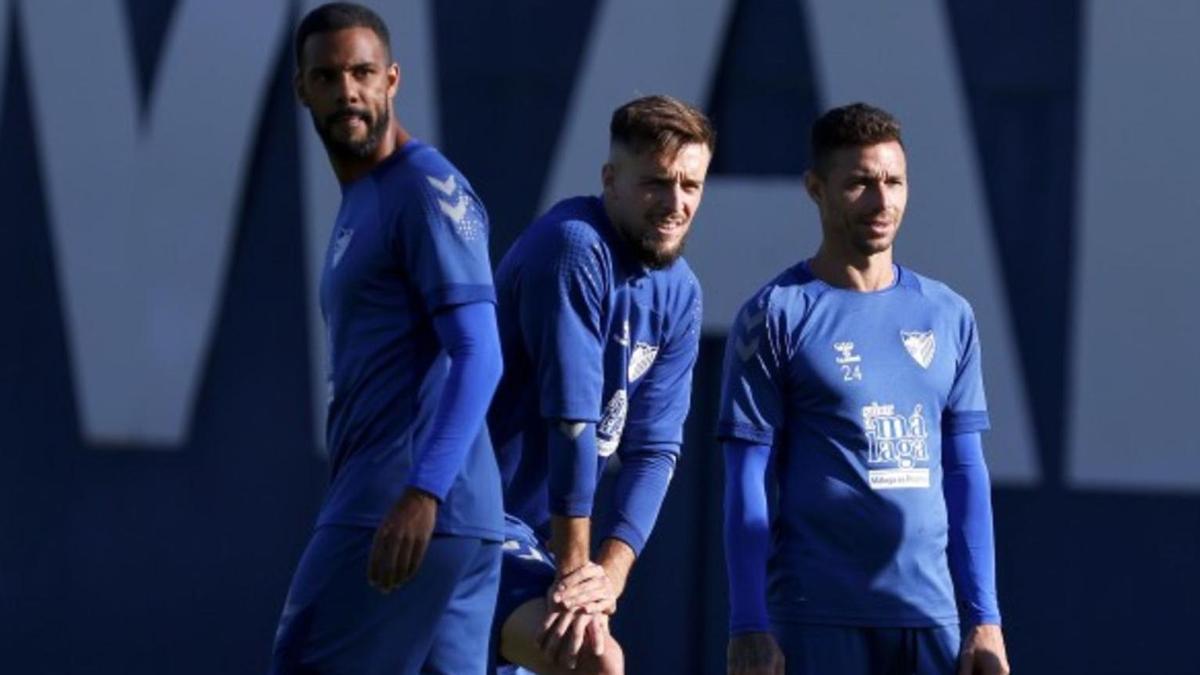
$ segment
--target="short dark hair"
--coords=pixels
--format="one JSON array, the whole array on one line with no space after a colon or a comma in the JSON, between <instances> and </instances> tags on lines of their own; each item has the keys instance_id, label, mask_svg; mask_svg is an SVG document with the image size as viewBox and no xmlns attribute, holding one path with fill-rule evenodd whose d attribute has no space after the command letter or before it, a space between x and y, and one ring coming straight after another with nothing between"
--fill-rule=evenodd
<instances>
[{"instance_id":1,"label":"short dark hair","mask_svg":"<svg viewBox=\"0 0 1200 675\"><path fill-rule=\"evenodd\" d=\"M887 111L861 102L830 109L814 122L811 132L811 157L814 170L823 177L826 173L831 156L837 150L849 147L863 147L893 141L903 146L900 123Z\"/></svg>"},{"instance_id":2,"label":"short dark hair","mask_svg":"<svg viewBox=\"0 0 1200 675\"><path fill-rule=\"evenodd\" d=\"M313 34L331 32L352 28L368 28L374 32L390 57L390 32L380 16L369 8L358 4L346 2L332 2L320 6L310 11L300 22L295 32L294 47L297 67L301 67L303 60L303 50L307 38Z\"/></svg>"},{"instance_id":3,"label":"short dark hair","mask_svg":"<svg viewBox=\"0 0 1200 675\"><path fill-rule=\"evenodd\" d=\"M684 144L704 143L710 151L714 151L716 135L711 123L704 113L690 105L670 96L662 95L653 95L639 98L622 105L613 112L610 127L611 143L624 145L639 154L648 150L674 156Z\"/></svg>"}]
</instances>

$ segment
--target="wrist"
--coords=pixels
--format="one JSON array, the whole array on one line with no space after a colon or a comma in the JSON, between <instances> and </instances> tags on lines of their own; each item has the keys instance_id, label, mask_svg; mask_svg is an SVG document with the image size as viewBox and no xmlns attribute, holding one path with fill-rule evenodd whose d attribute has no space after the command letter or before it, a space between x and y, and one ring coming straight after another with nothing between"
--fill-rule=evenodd
<instances>
[{"instance_id":1,"label":"wrist","mask_svg":"<svg viewBox=\"0 0 1200 675\"><path fill-rule=\"evenodd\" d=\"M607 538L602 544L598 558L598 562L604 569L616 596L620 598L626 585L631 568L636 559L633 549L625 542L619 539Z\"/></svg>"},{"instance_id":2,"label":"wrist","mask_svg":"<svg viewBox=\"0 0 1200 675\"><path fill-rule=\"evenodd\" d=\"M431 492L415 485L409 485L402 496L402 500L414 502L424 507L436 508L441 501Z\"/></svg>"}]
</instances>

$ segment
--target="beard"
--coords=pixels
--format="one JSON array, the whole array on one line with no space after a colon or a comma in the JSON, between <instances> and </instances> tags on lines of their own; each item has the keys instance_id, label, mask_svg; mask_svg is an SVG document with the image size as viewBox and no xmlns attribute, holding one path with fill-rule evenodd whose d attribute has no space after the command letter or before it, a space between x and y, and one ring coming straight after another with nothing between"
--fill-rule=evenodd
<instances>
[{"instance_id":1,"label":"beard","mask_svg":"<svg viewBox=\"0 0 1200 675\"><path fill-rule=\"evenodd\" d=\"M652 270L660 270L668 268L683 254L688 234L684 234L677 245L669 249L659 239L655 231L639 231L635 228L620 224L616 227L628 245L628 249L640 263Z\"/></svg>"},{"instance_id":2,"label":"beard","mask_svg":"<svg viewBox=\"0 0 1200 675\"><path fill-rule=\"evenodd\" d=\"M376 151L389 123L390 117L388 109L384 108L381 114L373 119L369 112L363 109L351 109L343 110L328 116L322 121L310 110L314 126L327 150L333 156L344 159L357 160L369 159ZM356 116L367 125L367 131L363 139L355 141L338 139L334 134L333 127L339 120L348 115Z\"/></svg>"}]
</instances>

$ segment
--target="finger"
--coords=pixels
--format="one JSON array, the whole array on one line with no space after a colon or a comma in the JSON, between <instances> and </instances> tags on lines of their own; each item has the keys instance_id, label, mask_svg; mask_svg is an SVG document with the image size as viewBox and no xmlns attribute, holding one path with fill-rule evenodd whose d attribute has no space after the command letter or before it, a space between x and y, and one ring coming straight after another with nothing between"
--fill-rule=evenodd
<instances>
[{"instance_id":1,"label":"finger","mask_svg":"<svg viewBox=\"0 0 1200 675\"><path fill-rule=\"evenodd\" d=\"M549 660L553 662L557 653L563 637L573 618L573 613L562 612L554 623L546 632L542 648L543 655Z\"/></svg>"},{"instance_id":2,"label":"finger","mask_svg":"<svg viewBox=\"0 0 1200 675\"><path fill-rule=\"evenodd\" d=\"M584 584L570 589L561 594L561 603L567 607L584 604L606 598L611 596L611 592L607 585L597 580L590 580Z\"/></svg>"},{"instance_id":3,"label":"finger","mask_svg":"<svg viewBox=\"0 0 1200 675\"><path fill-rule=\"evenodd\" d=\"M958 667L958 675L972 675L973 665L973 660L972 652L968 650L963 652L960 656Z\"/></svg>"},{"instance_id":4,"label":"finger","mask_svg":"<svg viewBox=\"0 0 1200 675\"><path fill-rule=\"evenodd\" d=\"M565 598L569 597L576 592L581 585L593 580L598 576L597 570L599 566L589 565L585 566L563 577L556 582L554 586L552 596L555 602L563 602Z\"/></svg>"},{"instance_id":5,"label":"finger","mask_svg":"<svg viewBox=\"0 0 1200 675\"><path fill-rule=\"evenodd\" d=\"M592 562L588 562L560 578L559 582L565 586L571 586L585 580L594 578L603 573L603 568L599 565Z\"/></svg>"},{"instance_id":6,"label":"finger","mask_svg":"<svg viewBox=\"0 0 1200 675\"><path fill-rule=\"evenodd\" d=\"M427 549L429 541L426 537L417 537L412 540L410 546L410 554L403 569L403 573L398 582L403 583L409 581L418 571Z\"/></svg>"},{"instance_id":7,"label":"finger","mask_svg":"<svg viewBox=\"0 0 1200 675\"><path fill-rule=\"evenodd\" d=\"M571 624L568 634L563 642L558 663L567 665L572 671L576 666L579 652L582 648L588 629L591 624L590 618L585 614L579 614Z\"/></svg>"},{"instance_id":8,"label":"finger","mask_svg":"<svg viewBox=\"0 0 1200 675\"><path fill-rule=\"evenodd\" d=\"M389 532L380 529L376 535L373 542L369 565L368 577L373 586L382 591L386 591L387 564L392 557L392 539Z\"/></svg>"},{"instance_id":9,"label":"finger","mask_svg":"<svg viewBox=\"0 0 1200 675\"><path fill-rule=\"evenodd\" d=\"M597 657L603 656L607 639L608 629L608 625L607 617L602 614L595 617L589 626L592 651Z\"/></svg>"},{"instance_id":10,"label":"finger","mask_svg":"<svg viewBox=\"0 0 1200 675\"><path fill-rule=\"evenodd\" d=\"M558 620L562 612L558 611L548 611L544 617L537 633L535 641L541 650L552 627Z\"/></svg>"},{"instance_id":11,"label":"finger","mask_svg":"<svg viewBox=\"0 0 1200 675\"><path fill-rule=\"evenodd\" d=\"M392 537L394 544L391 550L391 555L385 559L385 581L389 591L395 588L399 583L411 555L412 539L399 534Z\"/></svg>"}]
</instances>

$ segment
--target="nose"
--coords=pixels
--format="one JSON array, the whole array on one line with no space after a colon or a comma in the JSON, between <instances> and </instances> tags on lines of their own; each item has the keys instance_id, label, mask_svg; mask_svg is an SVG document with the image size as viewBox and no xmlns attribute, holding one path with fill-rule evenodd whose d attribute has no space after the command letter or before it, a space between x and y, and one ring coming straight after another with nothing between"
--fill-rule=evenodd
<instances>
[{"instance_id":1,"label":"nose","mask_svg":"<svg viewBox=\"0 0 1200 675\"><path fill-rule=\"evenodd\" d=\"M666 204L672 214L682 214L686 206L685 193L681 185L677 182L670 186L665 196Z\"/></svg>"},{"instance_id":2,"label":"nose","mask_svg":"<svg viewBox=\"0 0 1200 675\"><path fill-rule=\"evenodd\" d=\"M344 104L358 102L358 94L356 85L353 77L350 72L343 72L338 79L337 86L337 94L338 102Z\"/></svg>"},{"instance_id":3,"label":"nose","mask_svg":"<svg viewBox=\"0 0 1200 675\"><path fill-rule=\"evenodd\" d=\"M871 212L880 212L885 210L889 207L890 201L890 196L888 191L883 183L878 181L873 181L864 193L863 197L865 204Z\"/></svg>"}]
</instances>

